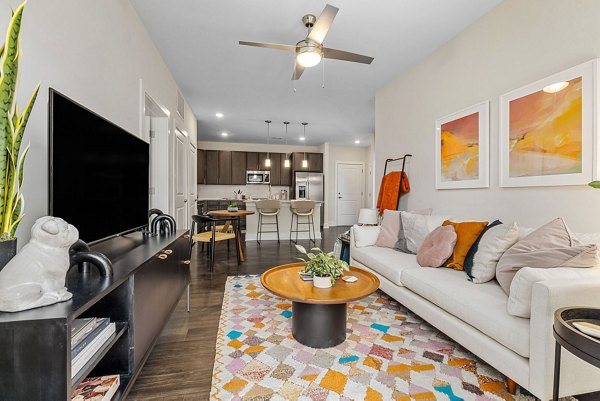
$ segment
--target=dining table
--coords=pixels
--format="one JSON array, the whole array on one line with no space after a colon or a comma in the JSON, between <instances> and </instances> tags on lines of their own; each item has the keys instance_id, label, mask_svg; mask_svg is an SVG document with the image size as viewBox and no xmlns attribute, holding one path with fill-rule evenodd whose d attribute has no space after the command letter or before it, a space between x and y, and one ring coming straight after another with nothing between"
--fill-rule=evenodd
<instances>
[{"instance_id":1,"label":"dining table","mask_svg":"<svg viewBox=\"0 0 600 401\"><path fill-rule=\"evenodd\" d=\"M241 236L240 222L240 218L243 217L254 214L255 212L250 210L246 210L230 211L225 209L223 210L216 210L208 212L208 216L209 215L213 217L224 218L228 218L228 219L223 227L222 232L227 232L232 224L236 235L236 240L239 251L240 259L242 263L245 259L243 251Z\"/></svg>"}]
</instances>

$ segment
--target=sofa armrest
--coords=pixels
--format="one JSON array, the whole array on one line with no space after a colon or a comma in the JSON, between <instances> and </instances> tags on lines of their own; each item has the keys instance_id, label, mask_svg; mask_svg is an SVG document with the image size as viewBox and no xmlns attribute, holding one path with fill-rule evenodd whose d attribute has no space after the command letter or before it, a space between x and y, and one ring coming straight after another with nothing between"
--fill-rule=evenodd
<instances>
[{"instance_id":1,"label":"sofa armrest","mask_svg":"<svg viewBox=\"0 0 600 401\"><path fill-rule=\"evenodd\" d=\"M550 399L552 394L555 345L553 333L554 312L559 308L571 306L579 306L600 307L600 279L586 279L542 281L534 284L532 294L532 303L530 327L530 381L528 390L542 399ZM562 353L560 389L561 396L579 394L600 390L600 370L582 361L566 351Z\"/></svg>"}]
</instances>

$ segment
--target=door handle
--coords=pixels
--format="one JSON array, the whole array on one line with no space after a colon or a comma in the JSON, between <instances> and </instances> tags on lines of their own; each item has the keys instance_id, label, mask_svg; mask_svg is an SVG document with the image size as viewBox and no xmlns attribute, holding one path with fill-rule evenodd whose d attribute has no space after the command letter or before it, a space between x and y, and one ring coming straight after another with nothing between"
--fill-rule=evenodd
<instances>
[{"instance_id":1,"label":"door handle","mask_svg":"<svg viewBox=\"0 0 600 401\"><path fill-rule=\"evenodd\" d=\"M338 196L338 199L342 199L342 197L340 196Z\"/></svg>"},{"instance_id":2,"label":"door handle","mask_svg":"<svg viewBox=\"0 0 600 401\"><path fill-rule=\"evenodd\" d=\"M189 201L186 199L184 199L184 203L187 203Z\"/></svg>"}]
</instances>

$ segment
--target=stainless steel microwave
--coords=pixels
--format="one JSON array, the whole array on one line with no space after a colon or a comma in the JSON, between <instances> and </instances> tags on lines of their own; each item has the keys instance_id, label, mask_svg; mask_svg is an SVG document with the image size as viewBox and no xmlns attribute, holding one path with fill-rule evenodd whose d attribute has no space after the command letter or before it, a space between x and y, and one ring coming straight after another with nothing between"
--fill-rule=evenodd
<instances>
[{"instance_id":1,"label":"stainless steel microwave","mask_svg":"<svg viewBox=\"0 0 600 401\"><path fill-rule=\"evenodd\" d=\"M246 174L246 183L249 184L270 184L270 172L268 171L247 171Z\"/></svg>"}]
</instances>

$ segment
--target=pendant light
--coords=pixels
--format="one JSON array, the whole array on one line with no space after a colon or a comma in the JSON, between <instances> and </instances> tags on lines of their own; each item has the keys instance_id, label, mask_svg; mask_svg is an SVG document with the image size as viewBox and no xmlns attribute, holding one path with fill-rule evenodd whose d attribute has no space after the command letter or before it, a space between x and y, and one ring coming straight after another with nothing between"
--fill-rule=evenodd
<instances>
[{"instance_id":1,"label":"pendant light","mask_svg":"<svg viewBox=\"0 0 600 401\"><path fill-rule=\"evenodd\" d=\"M285 127L285 143L287 147L288 141L288 126L290 123L289 121L285 121L284 123ZM288 157L287 151L286 150L285 156L284 167L286 168L290 168L290 161Z\"/></svg>"},{"instance_id":2,"label":"pendant light","mask_svg":"<svg viewBox=\"0 0 600 401\"><path fill-rule=\"evenodd\" d=\"M306 158L306 125L308 125L308 123L304 122L302 123L303 127L304 146L304 155L302 163L302 168L308 168L308 162Z\"/></svg>"},{"instance_id":3,"label":"pendant light","mask_svg":"<svg viewBox=\"0 0 600 401\"><path fill-rule=\"evenodd\" d=\"M265 120L265 122L267 125L267 144L269 148L270 143L270 126L271 120ZM269 149L268 147L267 150L267 157L265 160L265 167L271 167L271 163Z\"/></svg>"}]
</instances>

